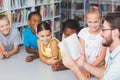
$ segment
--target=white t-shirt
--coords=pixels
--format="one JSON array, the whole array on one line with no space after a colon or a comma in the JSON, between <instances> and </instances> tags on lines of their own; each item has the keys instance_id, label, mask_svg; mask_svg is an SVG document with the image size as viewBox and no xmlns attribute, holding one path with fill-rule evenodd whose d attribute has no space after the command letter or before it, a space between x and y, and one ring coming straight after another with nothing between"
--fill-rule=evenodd
<instances>
[{"instance_id":1,"label":"white t-shirt","mask_svg":"<svg viewBox=\"0 0 120 80\"><path fill-rule=\"evenodd\" d=\"M89 33L89 27L85 28L83 28L78 34L79 37L82 38L85 42L85 50L86 58L87 62L91 64L92 63L94 63L92 62L96 60L96 59L100 54L102 46L102 39L103 39L100 34L94 35Z\"/></svg>"}]
</instances>

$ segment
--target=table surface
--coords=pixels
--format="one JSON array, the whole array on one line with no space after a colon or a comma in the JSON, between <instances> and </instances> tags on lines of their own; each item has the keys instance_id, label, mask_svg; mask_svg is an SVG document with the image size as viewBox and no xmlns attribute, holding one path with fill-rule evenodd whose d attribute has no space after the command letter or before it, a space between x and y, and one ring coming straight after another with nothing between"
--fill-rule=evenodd
<instances>
[{"instance_id":1,"label":"table surface","mask_svg":"<svg viewBox=\"0 0 120 80\"><path fill-rule=\"evenodd\" d=\"M25 57L31 54L26 53L25 49L23 47L21 48L20 49L19 53L18 53L7 59L0 60L0 80L77 80L75 76L72 71L68 70L58 71L55 72L51 70L51 66L46 64L42 62L38 59L33 60L35 61L29 62L30 63L25 62Z\"/></svg>"}]
</instances>

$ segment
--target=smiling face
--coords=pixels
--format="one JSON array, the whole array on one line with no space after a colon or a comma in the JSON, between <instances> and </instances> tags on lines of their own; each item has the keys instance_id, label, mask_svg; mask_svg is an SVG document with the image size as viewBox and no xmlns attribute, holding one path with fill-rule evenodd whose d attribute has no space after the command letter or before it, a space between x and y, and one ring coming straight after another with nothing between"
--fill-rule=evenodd
<instances>
[{"instance_id":1,"label":"smiling face","mask_svg":"<svg viewBox=\"0 0 120 80\"><path fill-rule=\"evenodd\" d=\"M47 45L49 42L52 36L51 35L51 31L49 30L43 30L39 32L38 31L38 36L41 42L45 45Z\"/></svg>"},{"instance_id":2,"label":"smiling face","mask_svg":"<svg viewBox=\"0 0 120 80\"><path fill-rule=\"evenodd\" d=\"M30 19L29 21L28 19L28 24L29 24L31 28L33 33L37 33L36 32L37 25L41 22L40 16L35 14L36 15L32 15Z\"/></svg>"},{"instance_id":3,"label":"smiling face","mask_svg":"<svg viewBox=\"0 0 120 80\"><path fill-rule=\"evenodd\" d=\"M5 36L9 34L10 30L10 24L8 20L8 18L4 17L4 18L0 20L0 32Z\"/></svg>"},{"instance_id":4,"label":"smiling face","mask_svg":"<svg viewBox=\"0 0 120 80\"><path fill-rule=\"evenodd\" d=\"M100 29L101 18L100 18L98 14L94 13L90 13L88 14L87 15L87 19L86 17L87 21L87 22L90 32L95 32Z\"/></svg>"}]
</instances>

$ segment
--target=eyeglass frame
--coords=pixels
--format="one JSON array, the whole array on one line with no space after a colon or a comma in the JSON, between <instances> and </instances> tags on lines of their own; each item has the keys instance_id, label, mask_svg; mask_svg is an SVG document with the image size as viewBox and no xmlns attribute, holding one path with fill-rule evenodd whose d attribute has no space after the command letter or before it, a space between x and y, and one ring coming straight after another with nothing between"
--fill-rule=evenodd
<instances>
[{"instance_id":1,"label":"eyeglass frame","mask_svg":"<svg viewBox=\"0 0 120 80\"><path fill-rule=\"evenodd\" d=\"M102 28L102 32L106 31L107 30L114 30L116 28L112 28L104 29L102 24L101 23Z\"/></svg>"},{"instance_id":2,"label":"eyeglass frame","mask_svg":"<svg viewBox=\"0 0 120 80\"><path fill-rule=\"evenodd\" d=\"M107 30L115 30L113 29L103 29L102 27L102 32L106 31Z\"/></svg>"}]
</instances>

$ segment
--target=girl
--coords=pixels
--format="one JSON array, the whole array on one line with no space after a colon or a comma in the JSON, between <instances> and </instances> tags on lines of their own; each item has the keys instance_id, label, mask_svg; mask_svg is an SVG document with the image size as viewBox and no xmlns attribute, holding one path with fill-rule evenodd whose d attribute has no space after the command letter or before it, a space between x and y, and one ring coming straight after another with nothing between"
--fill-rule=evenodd
<instances>
[{"instance_id":1,"label":"girl","mask_svg":"<svg viewBox=\"0 0 120 80\"><path fill-rule=\"evenodd\" d=\"M104 61L106 52L106 47L102 46L102 39L103 39L100 34L101 28L100 24L101 22L101 14L100 10L96 7L95 6L91 6L86 13L86 19L88 27L85 28L81 30L78 34L80 42L85 54L87 62L92 65L95 66L100 66L100 64ZM83 71L86 73L87 75L87 71ZM89 76L88 74L87 76Z\"/></svg>"},{"instance_id":2,"label":"girl","mask_svg":"<svg viewBox=\"0 0 120 80\"><path fill-rule=\"evenodd\" d=\"M58 70L62 70L59 68L59 64L62 64L60 60L61 60L60 55L60 51L58 45L59 42L56 38L52 37L51 33L51 29L49 24L44 22L40 23L37 27L37 34L39 38L38 41L38 47L39 57L41 60L42 61L47 64L48 64L52 65L52 69L55 71Z\"/></svg>"}]
</instances>

